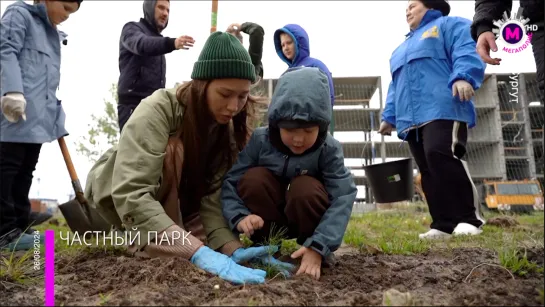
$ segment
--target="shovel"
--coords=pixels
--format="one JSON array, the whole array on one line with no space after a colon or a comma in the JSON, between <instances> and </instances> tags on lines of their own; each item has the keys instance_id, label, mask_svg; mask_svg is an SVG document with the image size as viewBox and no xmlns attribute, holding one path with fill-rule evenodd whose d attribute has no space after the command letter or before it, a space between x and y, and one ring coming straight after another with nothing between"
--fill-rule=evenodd
<instances>
[{"instance_id":1,"label":"shovel","mask_svg":"<svg viewBox=\"0 0 545 307\"><path fill-rule=\"evenodd\" d=\"M84 193L78 178L63 136L58 141L71 179L75 194L75 199L63 204L59 205L59 207L71 231L78 234L78 236L89 235L93 232L99 231L101 234L108 233L112 226L102 218L96 209L90 206L84 196Z\"/></svg>"}]
</instances>

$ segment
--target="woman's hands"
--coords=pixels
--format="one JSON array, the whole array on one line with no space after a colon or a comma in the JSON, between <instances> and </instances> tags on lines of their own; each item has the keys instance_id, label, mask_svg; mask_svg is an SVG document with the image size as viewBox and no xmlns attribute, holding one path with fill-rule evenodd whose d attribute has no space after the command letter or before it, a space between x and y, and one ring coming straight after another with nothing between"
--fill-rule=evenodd
<instances>
[{"instance_id":1,"label":"woman's hands","mask_svg":"<svg viewBox=\"0 0 545 307\"><path fill-rule=\"evenodd\" d=\"M200 268L223 279L236 284L259 284L265 282L266 272L262 270L245 267L238 264L231 258L221 253L215 251L206 246L201 246L191 258L191 262Z\"/></svg>"},{"instance_id":2,"label":"woman's hands","mask_svg":"<svg viewBox=\"0 0 545 307\"><path fill-rule=\"evenodd\" d=\"M277 260L272 255L278 251L278 246L259 246L261 247L240 248L235 251L231 257L235 262L239 264L244 262L257 263L264 265L271 266L275 268L286 277L290 277L292 272L295 268L295 265Z\"/></svg>"}]
</instances>

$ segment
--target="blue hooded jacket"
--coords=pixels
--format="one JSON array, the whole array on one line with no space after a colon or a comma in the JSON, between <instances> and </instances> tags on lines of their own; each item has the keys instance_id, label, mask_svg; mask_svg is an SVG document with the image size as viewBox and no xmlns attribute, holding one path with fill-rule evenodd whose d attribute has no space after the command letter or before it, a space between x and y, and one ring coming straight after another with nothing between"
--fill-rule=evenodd
<instances>
[{"instance_id":1,"label":"blue hooded jacket","mask_svg":"<svg viewBox=\"0 0 545 307\"><path fill-rule=\"evenodd\" d=\"M417 128L430 121L439 119L466 122L469 128L476 126L476 113L473 100L466 102L461 101L458 96L452 97L452 85L458 80L465 80L477 91L483 82L486 65L480 58L476 51L476 44L471 37L470 30L471 20L459 17L442 16L439 11L429 10L424 16L418 28L408 33L406 39L393 53L390 60L390 68L392 80L389 86L384 109L382 115L382 120L391 124L396 128L399 138L404 140L407 136L410 128Z\"/></svg>"},{"instance_id":2,"label":"blue hooded jacket","mask_svg":"<svg viewBox=\"0 0 545 307\"><path fill-rule=\"evenodd\" d=\"M327 75L330 91L331 106L333 106L335 100L334 96L335 96L334 86L331 73L325 64L320 60L310 57L310 47L308 34L302 27L296 24L289 24L275 31L274 36L274 42L276 51L278 55L288 66L290 68L303 66L308 67L317 67L324 73ZM295 47L295 56L293 62L285 57L282 51L280 36L283 33L289 34L293 39Z\"/></svg>"},{"instance_id":3,"label":"blue hooded jacket","mask_svg":"<svg viewBox=\"0 0 545 307\"><path fill-rule=\"evenodd\" d=\"M26 121L21 119L16 123L10 122L0 113L0 142L32 143L41 144L53 141L69 134L65 129L65 113L56 93L60 83L61 43L67 38L66 34L54 28L50 21L44 4L34 5L19 1L8 6L2 16L0 30L0 95L3 96L8 93L13 92L22 93L26 101Z\"/></svg>"},{"instance_id":4,"label":"blue hooded jacket","mask_svg":"<svg viewBox=\"0 0 545 307\"><path fill-rule=\"evenodd\" d=\"M327 132L332 110L329 101L329 87L327 77L317 68L292 68L281 76L273 94L268 116L270 126L257 128L252 135L248 143L238 156L237 162L225 176L221 194L223 213L232 230L237 233L236 225L246 216L251 214L237 193L238 182L248 169L255 167L265 167L278 176L288 181L302 174L314 177L321 181L329 195L330 205L312 236L305 241L303 246L312 248L325 257L340 247L351 214L357 191L351 172L344 166L344 157L341 144ZM278 124L282 120L304 120L319 123L320 131L317 141L314 146L301 155L295 155L281 142Z\"/></svg>"}]
</instances>

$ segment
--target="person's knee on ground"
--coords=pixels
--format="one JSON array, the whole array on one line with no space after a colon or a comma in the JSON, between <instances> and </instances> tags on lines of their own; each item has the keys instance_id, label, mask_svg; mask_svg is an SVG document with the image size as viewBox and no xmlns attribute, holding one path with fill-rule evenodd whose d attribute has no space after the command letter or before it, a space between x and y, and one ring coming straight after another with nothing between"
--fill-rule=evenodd
<instances>
[{"instance_id":1,"label":"person's knee on ground","mask_svg":"<svg viewBox=\"0 0 545 307\"><path fill-rule=\"evenodd\" d=\"M286 203L285 212L288 222L289 232L291 236L296 236L298 244L302 245L307 238L312 236L322 217L329 206L328 194L320 181L310 176L303 175L295 178L290 183L286 192Z\"/></svg>"},{"instance_id":2,"label":"person's knee on ground","mask_svg":"<svg viewBox=\"0 0 545 307\"><path fill-rule=\"evenodd\" d=\"M264 223L262 228L254 232L250 239L256 244L262 243L270 239L271 231L286 224L286 219L281 209L285 203L284 196L285 187L271 171L264 167L255 167L248 170L241 178L237 187L238 192L245 205L251 213L259 216L263 219Z\"/></svg>"}]
</instances>

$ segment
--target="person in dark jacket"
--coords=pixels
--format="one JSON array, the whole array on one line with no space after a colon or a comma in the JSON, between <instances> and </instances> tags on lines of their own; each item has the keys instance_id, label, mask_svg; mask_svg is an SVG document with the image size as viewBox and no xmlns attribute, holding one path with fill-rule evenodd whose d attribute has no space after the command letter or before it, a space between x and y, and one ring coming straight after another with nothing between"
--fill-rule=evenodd
<instances>
[{"instance_id":1,"label":"person in dark jacket","mask_svg":"<svg viewBox=\"0 0 545 307\"><path fill-rule=\"evenodd\" d=\"M500 65L501 58L490 58L490 50L496 52L498 49L495 40L495 36L492 31L494 27L494 21L502 19L504 12L509 16L511 15L512 5L513 0L475 0L475 13L471 27L471 33L472 37L477 43L477 51L483 60L487 63L493 65ZM531 41L536 65L536 72L541 104L545 104L545 49L544 51L545 39L544 0L520 0L520 6L524 18L529 18L529 24L538 25L538 30L532 33ZM545 138L543 142L545 145Z\"/></svg>"},{"instance_id":2,"label":"person in dark jacket","mask_svg":"<svg viewBox=\"0 0 545 307\"><path fill-rule=\"evenodd\" d=\"M225 32L235 35L243 44L243 38L240 32L245 33L249 36L249 46L248 51L253 63L256 70L256 75L262 80L264 74L263 71L262 57L263 51L264 33L264 29L258 24L251 22L246 22L242 24L236 23L231 24ZM258 83L260 79L255 82Z\"/></svg>"},{"instance_id":3,"label":"person in dark jacket","mask_svg":"<svg viewBox=\"0 0 545 307\"><path fill-rule=\"evenodd\" d=\"M406 39L393 53L390 60L390 69L392 80L389 86L381 123L379 133L387 136L395 128L400 139L407 140L412 154L422 176L422 186L432 219L431 228L428 232L419 235L420 239L434 239L447 238L453 235L479 235L485 222L480 213L480 206L476 188L468 171L467 162L462 159L465 155L468 135L468 130L476 125L476 111L472 98L483 82L486 65L475 51L475 44L470 34L470 20L461 17L447 16L451 8L446 1L410 0L406 14L410 32L406 35Z\"/></svg>"},{"instance_id":4,"label":"person in dark jacket","mask_svg":"<svg viewBox=\"0 0 545 307\"><path fill-rule=\"evenodd\" d=\"M316 67L298 67L290 69L279 78L269 109L269 126L256 128L248 143L240 153L236 162L225 177L221 193L223 213L232 230L236 233L244 233L256 244L265 242L275 227L284 227L286 238L296 238L301 248L292 254L292 258L302 257L301 264L297 274L305 273L319 279L321 263L327 265L331 263L333 253L341 244L351 214L357 191L352 175L345 165L341 144L328 133L331 114L329 82L327 76Z\"/></svg>"},{"instance_id":5,"label":"person in dark jacket","mask_svg":"<svg viewBox=\"0 0 545 307\"><path fill-rule=\"evenodd\" d=\"M255 68L257 79L252 86L251 91L252 95L261 96L264 94L264 83L262 82L264 73L262 60L264 36L264 29L259 24L251 22L246 22L242 24L236 23L231 24L226 31L226 32L231 34L238 38L241 43L243 43L243 39L241 32L249 35L249 44L248 51L249 53ZM255 123L260 126L267 125L266 106L268 105L260 104L257 107L259 112L262 113L259 123Z\"/></svg>"},{"instance_id":6,"label":"person in dark jacket","mask_svg":"<svg viewBox=\"0 0 545 307\"><path fill-rule=\"evenodd\" d=\"M137 22L129 22L125 24L120 35L119 50L119 65L120 73L117 90L118 98L118 118L120 131L142 99L149 96L158 89L165 88L166 78L166 59L164 55L180 49L186 50L193 46L195 41L192 37L183 35L177 38L163 37L160 33L167 27L170 13L170 2L166 0L144 0L143 7L144 17Z\"/></svg>"}]
</instances>

